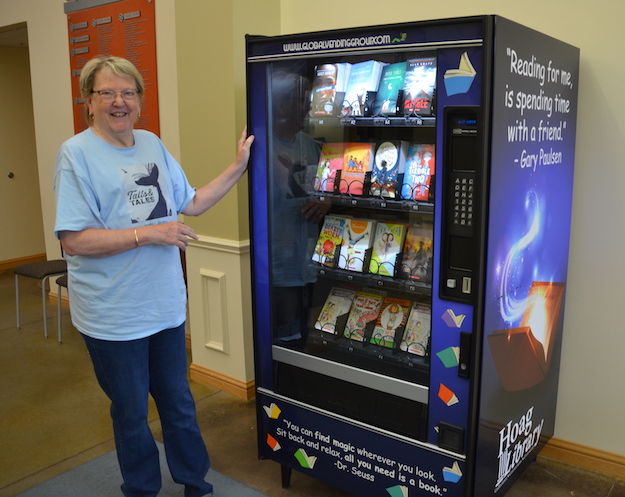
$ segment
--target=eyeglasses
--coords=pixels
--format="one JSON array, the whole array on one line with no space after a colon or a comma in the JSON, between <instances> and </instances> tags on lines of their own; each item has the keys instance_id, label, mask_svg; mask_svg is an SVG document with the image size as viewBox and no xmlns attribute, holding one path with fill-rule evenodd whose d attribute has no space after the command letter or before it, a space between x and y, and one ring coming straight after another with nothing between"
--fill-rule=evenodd
<instances>
[{"instance_id":1,"label":"eyeglasses","mask_svg":"<svg viewBox=\"0 0 625 497\"><path fill-rule=\"evenodd\" d=\"M104 103L108 103L112 102L116 99L117 95L121 95L122 99L127 102L134 101L137 97L139 93L139 89L128 89L121 92L117 92L110 90L95 90L90 93L98 93Z\"/></svg>"}]
</instances>

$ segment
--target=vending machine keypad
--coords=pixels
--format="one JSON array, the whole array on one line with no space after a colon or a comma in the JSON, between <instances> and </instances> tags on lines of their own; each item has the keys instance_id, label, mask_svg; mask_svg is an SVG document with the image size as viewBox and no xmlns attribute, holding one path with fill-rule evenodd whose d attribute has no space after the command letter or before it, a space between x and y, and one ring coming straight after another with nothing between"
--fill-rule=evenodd
<instances>
[{"instance_id":1,"label":"vending machine keypad","mask_svg":"<svg viewBox=\"0 0 625 497\"><path fill-rule=\"evenodd\" d=\"M474 296L474 278L476 246L476 228L478 220L478 185L477 180L482 159L480 139L479 107L455 107L446 109L443 151L444 184L443 193L443 208L445 212L442 225L441 277L444 284L440 286L440 297L458 301L471 302Z\"/></svg>"}]
</instances>

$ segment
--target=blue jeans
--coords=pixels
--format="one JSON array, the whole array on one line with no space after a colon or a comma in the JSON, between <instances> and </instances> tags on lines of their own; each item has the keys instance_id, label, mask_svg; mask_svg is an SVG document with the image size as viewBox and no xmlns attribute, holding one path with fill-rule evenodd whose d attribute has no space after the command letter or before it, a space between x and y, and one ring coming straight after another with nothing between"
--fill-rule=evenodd
<instances>
[{"instance_id":1,"label":"blue jeans","mask_svg":"<svg viewBox=\"0 0 625 497\"><path fill-rule=\"evenodd\" d=\"M210 494L214 488L204 480L210 465L210 459L198 426L194 402L187 379L187 363L184 322L180 327L165 330L143 339L128 341L106 341L83 336L94 365L95 374L101 387L111 401L111 412L117 455L123 479L122 491L125 497L156 497L161 487L161 477L158 450L148 424L148 393L154 398L160 418L167 461L173 480L185 486L185 497L198 497Z\"/></svg>"}]
</instances>

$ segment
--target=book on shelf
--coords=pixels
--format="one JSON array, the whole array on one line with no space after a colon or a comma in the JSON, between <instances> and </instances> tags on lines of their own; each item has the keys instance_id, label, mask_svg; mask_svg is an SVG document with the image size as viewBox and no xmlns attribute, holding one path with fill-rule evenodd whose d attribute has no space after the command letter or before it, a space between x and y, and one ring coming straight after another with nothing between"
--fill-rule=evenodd
<instances>
[{"instance_id":1,"label":"book on shelf","mask_svg":"<svg viewBox=\"0 0 625 497\"><path fill-rule=\"evenodd\" d=\"M337 287L333 287L327 297L315 322L315 329L328 333L337 334L341 331L338 326L339 318L346 315L350 310L356 291L351 289Z\"/></svg>"},{"instance_id":2,"label":"book on shelf","mask_svg":"<svg viewBox=\"0 0 625 497\"><path fill-rule=\"evenodd\" d=\"M366 114L365 109L366 101L368 92L377 92L382 69L385 64L379 61L373 60L366 60L352 65L342 107L342 114L346 116L363 116Z\"/></svg>"},{"instance_id":3,"label":"book on shelf","mask_svg":"<svg viewBox=\"0 0 625 497\"><path fill-rule=\"evenodd\" d=\"M419 302L414 302L411 308L400 345L400 349L409 353L415 354L419 356L426 356L431 332L431 307L427 304Z\"/></svg>"},{"instance_id":4,"label":"book on shelf","mask_svg":"<svg viewBox=\"0 0 625 497\"><path fill-rule=\"evenodd\" d=\"M371 259L369 269L370 273L393 277L396 271L397 261L397 257L401 251L404 241L406 229L406 225L402 223L394 223L377 221L376 225L374 239L372 244Z\"/></svg>"},{"instance_id":5,"label":"book on shelf","mask_svg":"<svg viewBox=\"0 0 625 497\"><path fill-rule=\"evenodd\" d=\"M342 170L344 157L344 143L323 143L314 184L315 191L334 192L336 172Z\"/></svg>"},{"instance_id":6,"label":"book on shelf","mask_svg":"<svg viewBox=\"0 0 625 497\"><path fill-rule=\"evenodd\" d=\"M344 94L352 65L348 63L327 63L316 66L312 86L310 115L314 117L320 117L336 115L340 107L341 102L336 101L337 94Z\"/></svg>"},{"instance_id":7,"label":"book on shelf","mask_svg":"<svg viewBox=\"0 0 625 497\"><path fill-rule=\"evenodd\" d=\"M403 109L404 113L414 113L423 116L429 116L433 114L433 102L436 85L436 68L437 64L436 57L426 57L424 58L414 58L407 61L403 90Z\"/></svg>"},{"instance_id":8,"label":"book on shelf","mask_svg":"<svg viewBox=\"0 0 625 497\"><path fill-rule=\"evenodd\" d=\"M399 175L403 174L407 157L409 145L407 141L396 140L382 142L375 151L374 162L372 169L371 180L370 195L393 199L397 197L397 184Z\"/></svg>"},{"instance_id":9,"label":"book on shelf","mask_svg":"<svg viewBox=\"0 0 625 497\"><path fill-rule=\"evenodd\" d=\"M342 193L346 193L352 195L363 195L366 175L371 169L373 161L375 146L373 143L364 143L350 142L345 144L344 150L343 163L339 188Z\"/></svg>"},{"instance_id":10,"label":"book on shelf","mask_svg":"<svg viewBox=\"0 0 625 497\"><path fill-rule=\"evenodd\" d=\"M382 69L376 97L373 109L373 115L394 115L401 110L401 103L398 103L399 93L403 88L407 64L407 61L385 65Z\"/></svg>"},{"instance_id":11,"label":"book on shelf","mask_svg":"<svg viewBox=\"0 0 625 497\"><path fill-rule=\"evenodd\" d=\"M363 290L357 291L351 306L345 327L343 333L345 337L357 341L364 342L367 328L370 323L375 321L378 317L382 304L384 298L384 294L376 293Z\"/></svg>"},{"instance_id":12,"label":"book on shelf","mask_svg":"<svg viewBox=\"0 0 625 497\"><path fill-rule=\"evenodd\" d=\"M389 348L394 348L396 337L402 336L407 320L411 304L411 300L388 296L383 301L380 313L377 320L370 339L371 343Z\"/></svg>"},{"instance_id":13,"label":"book on shelf","mask_svg":"<svg viewBox=\"0 0 625 497\"><path fill-rule=\"evenodd\" d=\"M343 242L340 249L338 264L339 268L363 273L366 254L367 250L371 247L375 222L371 220L366 219L346 218L343 236Z\"/></svg>"},{"instance_id":14,"label":"book on shelf","mask_svg":"<svg viewBox=\"0 0 625 497\"><path fill-rule=\"evenodd\" d=\"M336 262L337 250L341 244L343 239L343 235L346 218L341 216L331 215L326 215L323 222L315 247L312 257L313 261L329 267L334 267Z\"/></svg>"},{"instance_id":15,"label":"book on shelf","mask_svg":"<svg viewBox=\"0 0 625 497\"><path fill-rule=\"evenodd\" d=\"M432 177L435 173L435 146L432 144L412 144L409 148L404 171L403 182L401 189L401 197L405 199L419 200L428 201L430 197L430 189L432 185Z\"/></svg>"},{"instance_id":16,"label":"book on shelf","mask_svg":"<svg viewBox=\"0 0 625 497\"><path fill-rule=\"evenodd\" d=\"M424 220L418 223L410 224L407 229L402 252L402 263L400 269L400 275L405 278L430 283L432 278L433 238L433 224Z\"/></svg>"}]
</instances>

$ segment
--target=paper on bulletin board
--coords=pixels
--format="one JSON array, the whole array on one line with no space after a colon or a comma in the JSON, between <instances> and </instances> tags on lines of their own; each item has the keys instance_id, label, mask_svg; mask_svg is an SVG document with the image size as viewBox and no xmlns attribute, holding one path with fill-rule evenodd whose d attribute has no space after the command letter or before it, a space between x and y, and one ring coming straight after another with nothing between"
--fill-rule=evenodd
<instances>
[{"instance_id":1,"label":"paper on bulletin board","mask_svg":"<svg viewBox=\"0 0 625 497\"><path fill-rule=\"evenodd\" d=\"M158 106L158 92L156 59L155 14L154 0L120 0L75 11L67 14L68 26L70 63L72 87L72 101L75 133L87 128L84 110L84 101L80 96L79 81L81 71L87 61L97 56L110 55L123 57L133 62L144 78L145 92L143 99L141 115L135 126L160 134Z\"/></svg>"}]
</instances>

